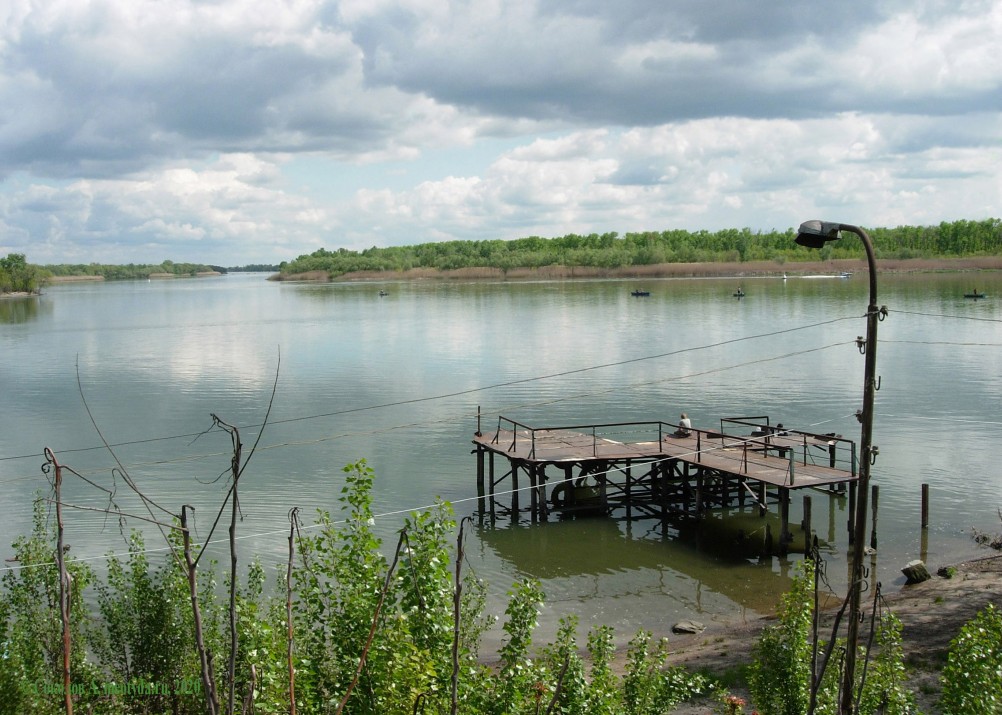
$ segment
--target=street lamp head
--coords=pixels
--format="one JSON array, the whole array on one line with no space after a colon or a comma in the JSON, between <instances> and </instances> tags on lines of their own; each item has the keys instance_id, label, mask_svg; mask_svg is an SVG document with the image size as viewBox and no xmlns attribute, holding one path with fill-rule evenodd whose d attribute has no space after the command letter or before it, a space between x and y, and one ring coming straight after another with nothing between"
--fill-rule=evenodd
<instances>
[{"instance_id":1,"label":"street lamp head","mask_svg":"<svg viewBox=\"0 0 1002 715\"><path fill-rule=\"evenodd\" d=\"M811 248L821 248L828 242L840 239L839 233L842 228L842 224L817 220L811 220L802 223L799 228L797 237L795 239L795 243Z\"/></svg>"}]
</instances>

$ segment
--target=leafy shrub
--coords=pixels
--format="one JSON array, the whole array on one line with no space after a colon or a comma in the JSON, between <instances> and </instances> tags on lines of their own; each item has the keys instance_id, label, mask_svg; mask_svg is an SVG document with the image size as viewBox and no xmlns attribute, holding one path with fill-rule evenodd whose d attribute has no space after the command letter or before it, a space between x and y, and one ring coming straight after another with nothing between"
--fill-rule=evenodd
<instances>
[{"instance_id":1,"label":"leafy shrub","mask_svg":"<svg viewBox=\"0 0 1002 715\"><path fill-rule=\"evenodd\" d=\"M952 641L947 662L941 677L943 685L941 704L944 713L951 715L985 715L1002 713L1002 614L993 604L989 605L963 627L957 637Z\"/></svg>"},{"instance_id":2,"label":"leafy shrub","mask_svg":"<svg viewBox=\"0 0 1002 715\"><path fill-rule=\"evenodd\" d=\"M811 682L811 638L813 615L812 579L814 563L806 559L800 562L789 592L782 597L779 608L779 624L765 629L755 647L749 674L749 685L755 705L763 712L778 715L802 715L808 711Z\"/></svg>"}]
</instances>

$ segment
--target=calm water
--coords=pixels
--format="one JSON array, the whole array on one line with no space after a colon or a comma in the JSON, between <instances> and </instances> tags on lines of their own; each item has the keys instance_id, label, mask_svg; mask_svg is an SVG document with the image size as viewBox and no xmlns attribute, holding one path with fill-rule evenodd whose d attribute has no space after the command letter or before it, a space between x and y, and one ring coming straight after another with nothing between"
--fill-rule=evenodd
<instances>
[{"instance_id":1,"label":"calm water","mask_svg":"<svg viewBox=\"0 0 1002 715\"><path fill-rule=\"evenodd\" d=\"M283 562L288 509L299 506L309 522L316 508L336 510L345 464L365 457L377 473L375 500L378 527L391 544L406 512L443 498L452 502L459 517L476 512L475 461L470 445L479 406L487 430L500 415L538 426L675 418L686 410L697 427L714 428L722 416L763 415L789 426L859 438L863 361L853 340L865 332L866 278L828 278L496 283L404 283L318 286L269 283L259 274L196 280L65 285L29 301L0 301L0 494L0 556L10 556L9 542L30 527L31 500L48 486L40 468L44 446L81 475L110 488L114 464L86 410L134 479L155 499L175 510L183 503L195 504L198 533L205 539L228 472L229 437L211 428L211 414L240 427L246 450L254 442L277 378L274 404L258 450L241 481L243 557ZM920 276L880 275L880 301L892 312L880 325L874 442L881 449L872 477L880 485L879 544L875 575L888 589L901 586L900 566L923 555L933 567L980 553L970 540L970 527L998 531L1002 480L995 451L1002 432L1002 275L935 274ZM624 639L641 627L663 630L683 616L709 621L769 611L786 585L791 560L739 557L722 534L737 524L752 531L763 527L751 514L717 515L701 532L662 535L656 523L594 519L533 524L479 523L466 544L472 568L489 583L494 609L517 578L538 577L548 597L543 636L561 614L577 613L584 624L610 623ZM116 523L90 511L66 516L71 553L100 565L103 554L125 548ZM835 587L844 586L846 503L815 492L813 525L827 545L828 573ZM107 505L107 495L68 475L66 501L97 508ZM920 484L930 484L933 524L924 535L919 527ZM114 502L125 512L139 508L119 478ZM976 302L962 296L975 287L991 296ZM648 299L629 296L636 286L651 290ZM795 494L792 519L799 519L800 494ZM731 296L739 284L747 295L740 301Z\"/></svg>"}]
</instances>

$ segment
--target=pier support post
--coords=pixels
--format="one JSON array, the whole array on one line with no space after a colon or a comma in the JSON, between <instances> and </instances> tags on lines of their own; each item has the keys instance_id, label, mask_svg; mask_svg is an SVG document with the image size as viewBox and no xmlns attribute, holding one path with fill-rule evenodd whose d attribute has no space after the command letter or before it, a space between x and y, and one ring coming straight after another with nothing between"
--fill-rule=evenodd
<instances>
[{"instance_id":1,"label":"pier support post","mask_svg":"<svg viewBox=\"0 0 1002 715\"><path fill-rule=\"evenodd\" d=\"M872 524L871 531L870 546L872 549L876 549L878 544L877 533L878 509L879 487L878 485L873 485L871 490L872 496Z\"/></svg>"},{"instance_id":2,"label":"pier support post","mask_svg":"<svg viewBox=\"0 0 1002 715\"><path fill-rule=\"evenodd\" d=\"M695 502L696 516L702 516L704 509L704 491L705 485L704 481L703 470L701 469L697 472Z\"/></svg>"},{"instance_id":3,"label":"pier support post","mask_svg":"<svg viewBox=\"0 0 1002 715\"><path fill-rule=\"evenodd\" d=\"M625 490L626 511L627 523L632 519L632 471L629 461L626 467L622 470L625 480Z\"/></svg>"},{"instance_id":4,"label":"pier support post","mask_svg":"<svg viewBox=\"0 0 1002 715\"><path fill-rule=\"evenodd\" d=\"M538 494L537 501L540 514L540 519L544 521L548 519L548 505L546 493L546 469L545 465L539 465L537 473L537 490Z\"/></svg>"},{"instance_id":5,"label":"pier support post","mask_svg":"<svg viewBox=\"0 0 1002 715\"><path fill-rule=\"evenodd\" d=\"M519 503L518 472L518 465L515 461L511 461L511 468L512 495L511 504L511 516L512 524L518 523Z\"/></svg>"},{"instance_id":6,"label":"pier support post","mask_svg":"<svg viewBox=\"0 0 1002 715\"><path fill-rule=\"evenodd\" d=\"M805 554L809 554L811 550L812 514L812 501L810 496L806 495L803 498L803 514L802 529L804 533L804 538Z\"/></svg>"},{"instance_id":7,"label":"pier support post","mask_svg":"<svg viewBox=\"0 0 1002 715\"><path fill-rule=\"evenodd\" d=\"M478 445L477 450L477 484L478 506L478 510L482 515L485 510L485 462L484 449Z\"/></svg>"},{"instance_id":8,"label":"pier support post","mask_svg":"<svg viewBox=\"0 0 1002 715\"><path fill-rule=\"evenodd\" d=\"M789 489L780 487L779 491L781 524L780 543L780 554L785 556L788 552L788 548L791 538L789 527L789 514L790 498Z\"/></svg>"},{"instance_id":9,"label":"pier support post","mask_svg":"<svg viewBox=\"0 0 1002 715\"><path fill-rule=\"evenodd\" d=\"M929 486L926 482L921 485L921 529L927 529L929 524Z\"/></svg>"},{"instance_id":10,"label":"pier support post","mask_svg":"<svg viewBox=\"0 0 1002 715\"><path fill-rule=\"evenodd\" d=\"M532 523L537 522L538 513L539 509L538 505L537 482L537 465L531 464L527 469L530 485L530 518Z\"/></svg>"},{"instance_id":11,"label":"pier support post","mask_svg":"<svg viewBox=\"0 0 1002 715\"><path fill-rule=\"evenodd\" d=\"M854 521L854 517L856 509L856 498L857 484L854 482L849 484L848 515L848 544L853 545L855 538Z\"/></svg>"}]
</instances>

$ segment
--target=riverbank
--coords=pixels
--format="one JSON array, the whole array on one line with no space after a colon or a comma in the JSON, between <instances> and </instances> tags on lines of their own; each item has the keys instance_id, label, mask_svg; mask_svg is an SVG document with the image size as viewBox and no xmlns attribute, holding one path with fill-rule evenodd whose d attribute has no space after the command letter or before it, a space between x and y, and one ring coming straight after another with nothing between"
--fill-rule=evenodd
<instances>
[{"instance_id":1,"label":"riverbank","mask_svg":"<svg viewBox=\"0 0 1002 715\"><path fill-rule=\"evenodd\" d=\"M935 714L941 689L939 675L946 662L950 644L964 624L972 619L991 602L1002 607L1002 554L956 564L950 568L951 577L936 575L929 581L905 587L885 597L888 609L902 620L902 642L909 689L915 694L920 711ZM732 682L731 692L749 699L741 670L751 662L753 649L763 629L776 623L775 617L763 617L753 621L727 625L712 625L699 635L673 635L668 638L673 650L668 663L685 666L690 670L707 672ZM702 715L717 711L713 700L683 705L675 710L676 715ZM822 632L830 634L833 610L829 607ZM932 572L940 567L930 564Z\"/></svg>"},{"instance_id":2,"label":"riverbank","mask_svg":"<svg viewBox=\"0 0 1002 715\"><path fill-rule=\"evenodd\" d=\"M865 259L801 262L777 262L773 261L702 263L670 263L610 268L553 265L536 268L518 268L505 271L488 267L441 270L430 268L416 268L403 271L363 271L348 273L331 279L325 271L285 275L275 274L268 280L283 281L341 282L385 281L474 280L513 281L593 279L638 279L777 276L786 275L791 276L825 274L864 273L869 270ZM1002 255L964 258L916 259L881 259L876 262L878 271L884 273L986 271L1002 271Z\"/></svg>"}]
</instances>

